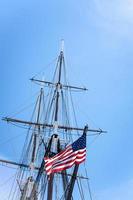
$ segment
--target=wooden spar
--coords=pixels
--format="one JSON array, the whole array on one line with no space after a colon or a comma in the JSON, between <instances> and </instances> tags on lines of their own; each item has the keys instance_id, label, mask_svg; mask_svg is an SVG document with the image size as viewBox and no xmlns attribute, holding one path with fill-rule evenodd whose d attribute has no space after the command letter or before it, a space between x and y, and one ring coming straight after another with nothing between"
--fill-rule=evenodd
<instances>
[{"instance_id":1,"label":"wooden spar","mask_svg":"<svg viewBox=\"0 0 133 200\"><path fill-rule=\"evenodd\" d=\"M66 194L68 183L68 175L66 170L65 170L61 172L63 185L64 193L64 199L66 200L67 196L67 192Z\"/></svg>"},{"instance_id":2,"label":"wooden spar","mask_svg":"<svg viewBox=\"0 0 133 200\"><path fill-rule=\"evenodd\" d=\"M75 165L72 177L71 178L70 183L68 187L67 195L66 200L71 200L74 187L77 176L79 165Z\"/></svg>"},{"instance_id":3,"label":"wooden spar","mask_svg":"<svg viewBox=\"0 0 133 200\"><path fill-rule=\"evenodd\" d=\"M41 177L44 171L45 171L44 168L45 162L43 157L43 159L41 165L38 171L36 179L34 183L32 191L30 197L30 199L33 199L36 194L36 191L38 187Z\"/></svg>"},{"instance_id":4,"label":"wooden spar","mask_svg":"<svg viewBox=\"0 0 133 200\"><path fill-rule=\"evenodd\" d=\"M55 112L54 121L57 125L57 129L58 127L58 120L59 104L59 100L60 94L59 92L61 88L60 89L61 79L62 66L63 60L64 55L63 57L63 51L61 50L58 60L59 66L58 83L57 81L56 88L56 95L57 93L56 97ZM48 181L48 189L47 200L52 200L53 192L53 186L54 174L50 174Z\"/></svg>"},{"instance_id":5,"label":"wooden spar","mask_svg":"<svg viewBox=\"0 0 133 200\"><path fill-rule=\"evenodd\" d=\"M29 168L29 165L24 164L12 161L1 159L0 158L0 163L10 164L13 165L21 167ZM35 169L40 169L36 167L35 167Z\"/></svg>"},{"instance_id":6,"label":"wooden spar","mask_svg":"<svg viewBox=\"0 0 133 200\"><path fill-rule=\"evenodd\" d=\"M70 89L80 90L87 91L88 89L84 87L80 87L68 85L61 84L61 88L67 89L71 88ZM52 82L40 80L38 79L31 78L30 80L34 82L37 82L45 84L48 86L51 85L51 86L55 86L56 88L56 84Z\"/></svg>"},{"instance_id":7,"label":"wooden spar","mask_svg":"<svg viewBox=\"0 0 133 200\"><path fill-rule=\"evenodd\" d=\"M50 174L50 176L48 180L48 189L47 200L52 200L53 194L53 186L54 174Z\"/></svg>"},{"instance_id":8,"label":"wooden spar","mask_svg":"<svg viewBox=\"0 0 133 200\"><path fill-rule=\"evenodd\" d=\"M55 113L55 117L54 119L55 123L57 123L58 126L58 120L59 104L59 100L60 94L59 92L61 88L61 76L62 68L62 64L64 60L64 58L63 51L61 50L58 60L59 64L59 68L58 81L56 85L56 94L57 92L56 99ZM51 174L49 178L48 185L48 191L47 200L52 200L53 186L53 184L54 174Z\"/></svg>"},{"instance_id":9,"label":"wooden spar","mask_svg":"<svg viewBox=\"0 0 133 200\"><path fill-rule=\"evenodd\" d=\"M31 162L34 164L36 150L37 136L36 132L35 134L34 132L33 139L33 147L31 159ZM39 123L40 114L41 104L43 92L43 91L42 87L41 89L39 97L39 98L38 102L39 100L38 110L36 122ZM38 134L40 130L40 126L37 126L38 130Z\"/></svg>"},{"instance_id":10,"label":"wooden spar","mask_svg":"<svg viewBox=\"0 0 133 200\"><path fill-rule=\"evenodd\" d=\"M54 128L54 125L52 124L48 124L46 123L42 124L44 123L39 123L28 121L23 120L19 119L9 118L10 117L6 117L1 119L8 122L16 123L25 124L25 125L34 126L39 126L43 128ZM58 125L58 129L62 129L66 131L81 131L85 130L83 128L73 127L69 126L68 128L68 126ZM102 129L92 129L88 128L88 132L92 132L100 134L103 133L107 133L107 131L103 131Z\"/></svg>"},{"instance_id":11,"label":"wooden spar","mask_svg":"<svg viewBox=\"0 0 133 200\"><path fill-rule=\"evenodd\" d=\"M80 164L75 164L74 170L69 184L68 189L66 192L67 195L66 200L71 200L74 187L77 176L79 165ZM88 128L87 124L84 128L83 134L84 133L86 135Z\"/></svg>"},{"instance_id":12,"label":"wooden spar","mask_svg":"<svg viewBox=\"0 0 133 200\"><path fill-rule=\"evenodd\" d=\"M11 164L9 165L19 166L20 168L23 167L28 168L31 166L24 164L20 163L8 160L0 159L0 163ZM78 175L77 177L83 179L87 180L90 178ZM35 166L34 169L35 170L39 170L40 168ZM63 172L58 172L58 174L63 174L65 176L64 170ZM69 173L66 175L71 177L73 175ZM44 171L46 170L44 169L43 169Z\"/></svg>"}]
</instances>

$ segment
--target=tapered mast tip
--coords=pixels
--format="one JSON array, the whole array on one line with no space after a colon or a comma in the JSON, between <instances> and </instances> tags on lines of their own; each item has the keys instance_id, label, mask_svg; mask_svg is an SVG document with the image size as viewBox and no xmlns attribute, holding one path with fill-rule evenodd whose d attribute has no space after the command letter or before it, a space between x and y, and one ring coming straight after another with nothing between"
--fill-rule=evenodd
<instances>
[{"instance_id":1,"label":"tapered mast tip","mask_svg":"<svg viewBox=\"0 0 133 200\"><path fill-rule=\"evenodd\" d=\"M64 39L61 39L61 51L64 52Z\"/></svg>"}]
</instances>

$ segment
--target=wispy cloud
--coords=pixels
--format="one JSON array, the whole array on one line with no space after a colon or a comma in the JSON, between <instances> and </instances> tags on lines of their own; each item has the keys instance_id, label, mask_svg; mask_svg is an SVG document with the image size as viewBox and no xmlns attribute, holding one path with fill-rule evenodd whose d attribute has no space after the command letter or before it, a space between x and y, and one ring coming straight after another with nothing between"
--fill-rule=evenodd
<instances>
[{"instance_id":1,"label":"wispy cloud","mask_svg":"<svg viewBox=\"0 0 133 200\"><path fill-rule=\"evenodd\" d=\"M133 20L132 22L133 16L133 1L131 0L124 1L122 0L114 0L110 1L106 0L108 1L102 0L103 1L99 0L94 0L94 4L93 4L101 16L105 17L107 20L111 20L116 22L120 22L121 21L129 23L129 22L133 24Z\"/></svg>"},{"instance_id":2,"label":"wispy cloud","mask_svg":"<svg viewBox=\"0 0 133 200\"><path fill-rule=\"evenodd\" d=\"M99 193L96 198L96 200L132 200L133 198L133 179L129 180L125 182L120 185L116 186L112 188L110 188L100 192Z\"/></svg>"},{"instance_id":3,"label":"wispy cloud","mask_svg":"<svg viewBox=\"0 0 133 200\"><path fill-rule=\"evenodd\" d=\"M88 12L91 12L91 16L93 20L95 25L96 25L100 28L112 33L115 33L115 35L124 36L132 36L133 30L133 0L111 0L94 0L89 3L89 8Z\"/></svg>"}]
</instances>

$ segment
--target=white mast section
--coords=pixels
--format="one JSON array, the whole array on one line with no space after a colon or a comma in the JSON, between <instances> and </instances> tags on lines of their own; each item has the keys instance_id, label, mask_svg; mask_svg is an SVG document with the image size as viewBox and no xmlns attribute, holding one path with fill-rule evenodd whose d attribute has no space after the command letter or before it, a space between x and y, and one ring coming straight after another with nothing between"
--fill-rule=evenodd
<instances>
[{"instance_id":1,"label":"white mast section","mask_svg":"<svg viewBox=\"0 0 133 200\"><path fill-rule=\"evenodd\" d=\"M64 52L64 39L61 39L61 51Z\"/></svg>"}]
</instances>

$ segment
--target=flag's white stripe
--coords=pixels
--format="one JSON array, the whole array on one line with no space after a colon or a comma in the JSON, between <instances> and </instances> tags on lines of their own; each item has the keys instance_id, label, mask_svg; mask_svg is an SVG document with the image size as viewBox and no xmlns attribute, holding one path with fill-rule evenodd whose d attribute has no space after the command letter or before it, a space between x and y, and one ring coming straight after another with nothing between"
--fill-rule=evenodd
<instances>
[{"instance_id":1,"label":"flag's white stripe","mask_svg":"<svg viewBox=\"0 0 133 200\"><path fill-rule=\"evenodd\" d=\"M51 160L51 158L49 162L45 162L45 165L46 167L50 165L59 161L64 160L64 159L70 157L68 156L73 154L73 152L69 152L69 155L65 156L66 157L61 157L56 160Z\"/></svg>"},{"instance_id":2,"label":"flag's white stripe","mask_svg":"<svg viewBox=\"0 0 133 200\"><path fill-rule=\"evenodd\" d=\"M73 157L67 161L63 162L63 163L51 165L47 167L46 166L46 171L50 169L50 168L53 169L59 166L64 165L68 165L65 163L69 162L70 163L76 160L76 156L74 157Z\"/></svg>"},{"instance_id":3,"label":"flag's white stripe","mask_svg":"<svg viewBox=\"0 0 133 200\"><path fill-rule=\"evenodd\" d=\"M45 160L46 162L50 160L54 160L61 156L65 155L69 153L69 151L72 151L72 147L70 145L69 148L68 146L66 150L63 151L65 152L60 152L60 153L51 158L45 158ZM80 151L78 152L81 152L85 150L87 149L85 147L84 149L80 149L74 152Z\"/></svg>"},{"instance_id":4,"label":"flag's white stripe","mask_svg":"<svg viewBox=\"0 0 133 200\"><path fill-rule=\"evenodd\" d=\"M60 165L61 164L67 162L73 158L73 157L80 158L81 158L86 155L86 152L81 153L83 154L78 154L78 152L73 152L73 155L72 153L69 157L59 160L57 160L57 161L53 163L53 167L54 166L58 164Z\"/></svg>"},{"instance_id":5,"label":"flag's white stripe","mask_svg":"<svg viewBox=\"0 0 133 200\"><path fill-rule=\"evenodd\" d=\"M86 154L85 153L81 156L78 156L76 155L68 159L64 160L64 161L59 163L55 163L52 165L50 165L46 167L46 171L48 171L51 167L52 171L53 169L57 169L63 166L63 167L68 165L69 163L74 162L79 162L83 160L85 158Z\"/></svg>"},{"instance_id":6,"label":"flag's white stripe","mask_svg":"<svg viewBox=\"0 0 133 200\"><path fill-rule=\"evenodd\" d=\"M50 173L62 171L60 170L65 169L72 167L76 162L79 163L83 162L85 159L85 157L81 158L83 159L78 159L74 160L71 162L67 164L62 165L62 166L55 167L47 171L48 176Z\"/></svg>"},{"instance_id":7,"label":"flag's white stripe","mask_svg":"<svg viewBox=\"0 0 133 200\"><path fill-rule=\"evenodd\" d=\"M80 162L86 158L84 157L81 159L75 159L73 160L69 163L59 166L53 167L52 170L59 169L72 165L76 162Z\"/></svg>"},{"instance_id":8,"label":"flag's white stripe","mask_svg":"<svg viewBox=\"0 0 133 200\"><path fill-rule=\"evenodd\" d=\"M63 156L65 156L69 154L69 153L73 151L72 148L73 147L71 147L67 148L62 154L61 152L53 157L51 158L45 158L45 163L53 162L55 160ZM83 149L81 149L73 152L78 152L76 151L81 152L85 151L86 148ZM59 156L59 154L60 154L60 155Z\"/></svg>"},{"instance_id":9,"label":"flag's white stripe","mask_svg":"<svg viewBox=\"0 0 133 200\"><path fill-rule=\"evenodd\" d=\"M60 154L60 155L57 154L56 156L52 157L52 158L45 158L45 161L47 163L53 162L54 160L59 159L61 157L69 154L69 153L73 152L72 148L68 149L67 151L63 152L63 154ZM58 155L58 156L57 155Z\"/></svg>"},{"instance_id":10,"label":"flag's white stripe","mask_svg":"<svg viewBox=\"0 0 133 200\"><path fill-rule=\"evenodd\" d=\"M51 160L53 159L51 158L45 162L46 164L45 163L46 167L48 164L56 162L57 159L57 161L60 160L64 159L65 158L69 157L69 155L73 154L73 151L72 150L68 150L70 151L68 152L62 156L59 157L55 160Z\"/></svg>"},{"instance_id":11,"label":"flag's white stripe","mask_svg":"<svg viewBox=\"0 0 133 200\"><path fill-rule=\"evenodd\" d=\"M69 147L59 153L58 154L51 158L45 158L46 161L53 160L54 160L61 156L66 154L73 149L72 148L70 145Z\"/></svg>"},{"instance_id":12,"label":"flag's white stripe","mask_svg":"<svg viewBox=\"0 0 133 200\"><path fill-rule=\"evenodd\" d=\"M78 151L73 151L71 144L70 146L69 146L62 152L61 152L53 157L51 158L45 158L45 168L48 175L55 172L58 172L71 167L75 162L75 164L78 163L76 164L80 163L79 164L85 160L86 154L86 148L77 150Z\"/></svg>"},{"instance_id":13,"label":"flag's white stripe","mask_svg":"<svg viewBox=\"0 0 133 200\"><path fill-rule=\"evenodd\" d=\"M75 162L75 161L72 162L66 165L66 164L62 166L54 168L55 169L50 169L47 171L47 175L48 175L55 172L59 172L63 170L67 169L71 167L76 163L79 164L83 162L84 160L85 162L85 158L81 159L83 160L79 160Z\"/></svg>"},{"instance_id":14,"label":"flag's white stripe","mask_svg":"<svg viewBox=\"0 0 133 200\"><path fill-rule=\"evenodd\" d=\"M78 151L72 152L68 155L64 157L60 157L59 159L54 161L53 163L53 161L49 162L46 162L45 167L52 165L51 164L55 165L59 163L59 164L68 159L70 159L70 157L72 157L76 155L79 156L80 157L84 156L82 155L85 154L86 150L82 150L82 154L81 151L79 153L79 149ZM78 154L79 155L77 155L77 154Z\"/></svg>"},{"instance_id":15,"label":"flag's white stripe","mask_svg":"<svg viewBox=\"0 0 133 200\"><path fill-rule=\"evenodd\" d=\"M60 153L55 156L51 158L45 158L46 163L47 162L50 161L54 161L56 159L60 158L62 156L67 154L72 151L72 148L68 148L70 149L66 149L62 154ZM60 154L60 155L59 156L59 154Z\"/></svg>"},{"instance_id":16,"label":"flag's white stripe","mask_svg":"<svg viewBox=\"0 0 133 200\"><path fill-rule=\"evenodd\" d=\"M45 166L47 170L48 169L52 167L53 169L55 165L56 166L57 166L72 160L75 159L76 159L76 155L68 159L58 163L59 162L48 165Z\"/></svg>"},{"instance_id":17,"label":"flag's white stripe","mask_svg":"<svg viewBox=\"0 0 133 200\"><path fill-rule=\"evenodd\" d=\"M53 171L58 169L58 170L63 168L66 167L71 167L74 163L76 161L72 161L71 163L58 167L53 168L55 169L49 169L51 170L47 171L47 175L50 171L50 173Z\"/></svg>"},{"instance_id":18,"label":"flag's white stripe","mask_svg":"<svg viewBox=\"0 0 133 200\"><path fill-rule=\"evenodd\" d=\"M76 158L76 162L80 162L85 159L85 155L83 158L77 159Z\"/></svg>"},{"instance_id":19,"label":"flag's white stripe","mask_svg":"<svg viewBox=\"0 0 133 200\"><path fill-rule=\"evenodd\" d=\"M81 155L80 153L79 155L79 151L71 152L73 153L69 154L69 156L62 158L61 158L56 161L56 160L53 162L54 161L46 163L45 166L45 167L50 166L53 164L54 165L59 163L59 164L63 162L64 161L68 160L69 158L74 156L77 155L77 157L82 157L85 153L86 151L84 150Z\"/></svg>"},{"instance_id":20,"label":"flag's white stripe","mask_svg":"<svg viewBox=\"0 0 133 200\"><path fill-rule=\"evenodd\" d=\"M60 162L56 163L53 164L52 168L56 167L54 166L59 166L63 164L67 163L75 159L75 160L80 159L81 159L86 156L86 153L83 154L79 156L80 155L76 155L72 157L70 157L70 158Z\"/></svg>"},{"instance_id":21,"label":"flag's white stripe","mask_svg":"<svg viewBox=\"0 0 133 200\"><path fill-rule=\"evenodd\" d=\"M63 161L63 162L53 164L52 168L54 168L54 167L62 165L72 161L76 159L76 155L68 159Z\"/></svg>"},{"instance_id":22,"label":"flag's white stripe","mask_svg":"<svg viewBox=\"0 0 133 200\"><path fill-rule=\"evenodd\" d=\"M69 158L74 156L78 154L75 152L71 152L70 154L64 157L62 157L54 162L54 164L61 162L63 162L65 160L69 159Z\"/></svg>"}]
</instances>

